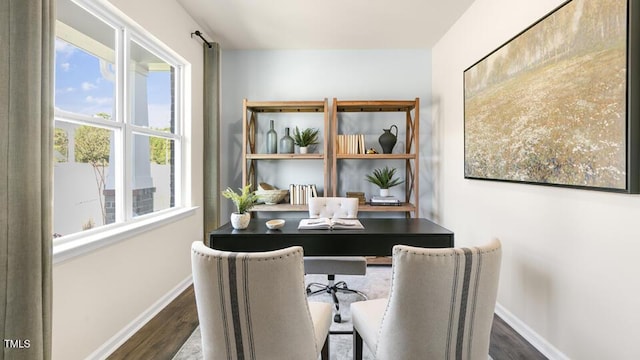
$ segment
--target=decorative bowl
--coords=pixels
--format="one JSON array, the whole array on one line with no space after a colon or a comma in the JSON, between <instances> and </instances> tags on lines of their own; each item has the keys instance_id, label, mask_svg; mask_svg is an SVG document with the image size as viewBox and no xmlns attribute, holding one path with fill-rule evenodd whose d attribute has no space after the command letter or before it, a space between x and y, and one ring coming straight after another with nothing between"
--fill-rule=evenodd
<instances>
[{"instance_id":1,"label":"decorative bowl","mask_svg":"<svg viewBox=\"0 0 640 360\"><path fill-rule=\"evenodd\" d=\"M273 230L282 228L284 226L285 222L285 220L281 219L273 219L266 222L266 225L268 228Z\"/></svg>"},{"instance_id":2,"label":"decorative bowl","mask_svg":"<svg viewBox=\"0 0 640 360\"><path fill-rule=\"evenodd\" d=\"M255 192L258 197L258 199L268 205L275 204L279 203L285 198L288 193L288 190L280 190L274 189L276 190L256 190Z\"/></svg>"},{"instance_id":3,"label":"decorative bowl","mask_svg":"<svg viewBox=\"0 0 640 360\"><path fill-rule=\"evenodd\" d=\"M264 182L260 182L258 188L258 190L276 190L278 189L269 184Z\"/></svg>"}]
</instances>

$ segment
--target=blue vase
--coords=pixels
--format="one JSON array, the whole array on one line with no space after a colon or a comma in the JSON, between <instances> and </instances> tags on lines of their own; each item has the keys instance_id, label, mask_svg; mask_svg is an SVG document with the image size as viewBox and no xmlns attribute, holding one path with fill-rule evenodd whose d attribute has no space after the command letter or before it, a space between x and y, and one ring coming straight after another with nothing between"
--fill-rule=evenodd
<instances>
[{"instance_id":1,"label":"blue vase","mask_svg":"<svg viewBox=\"0 0 640 360\"><path fill-rule=\"evenodd\" d=\"M281 138L280 143L280 153L287 154L295 153L294 152L294 140L290 135L290 130L287 126L285 129L285 135Z\"/></svg>"},{"instance_id":2,"label":"blue vase","mask_svg":"<svg viewBox=\"0 0 640 360\"><path fill-rule=\"evenodd\" d=\"M270 154L276 154L277 152L277 134L275 130L274 129L274 120L270 120L270 129L267 133L266 135L267 153Z\"/></svg>"}]
</instances>

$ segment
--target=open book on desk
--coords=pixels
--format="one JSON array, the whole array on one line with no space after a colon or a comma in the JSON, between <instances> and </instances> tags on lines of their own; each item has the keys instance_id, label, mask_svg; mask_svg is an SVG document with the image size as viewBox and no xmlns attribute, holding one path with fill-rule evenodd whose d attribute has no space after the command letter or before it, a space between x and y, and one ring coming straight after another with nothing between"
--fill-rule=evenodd
<instances>
[{"instance_id":1,"label":"open book on desk","mask_svg":"<svg viewBox=\"0 0 640 360\"><path fill-rule=\"evenodd\" d=\"M298 229L364 229L364 227L358 219L324 218L313 218L309 219L301 219L299 224Z\"/></svg>"}]
</instances>

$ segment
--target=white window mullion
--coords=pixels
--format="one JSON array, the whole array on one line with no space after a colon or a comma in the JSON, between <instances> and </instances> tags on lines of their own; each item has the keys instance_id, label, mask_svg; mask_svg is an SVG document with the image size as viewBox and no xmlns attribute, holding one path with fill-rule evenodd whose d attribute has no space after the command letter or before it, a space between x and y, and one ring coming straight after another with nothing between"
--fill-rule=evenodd
<instances>
[{"instance_id":1,"label":"white window mullion","mask_svg":"<svg viewBox=\"0 0 640 360\"><path fill-rule=\"evenodd\" d=\"M126 221L133 219L133 193L132 189L133 183L133 178L132 164L133 158L132 153L133 149L132 145L133 139L133 134L128 126L125 126L124 131L124 136L125 142L124 147L124 151L126 155L123 162L123 174L124 172L123 181L124 181L122 194L123 202L123 210Z\"/></svg>"},{"instance_id":2,"label":"white window mullion","mask_svg":"<svg viewBox=\"0 0 640 360\"><path fill-rule=\"evenodd\" d=\"M123 99L123 120L125 124L125 132L124 136L125 142L124 147L126 156L123 162L124 180L123 194L124 210L125 217L127 221L133 219L133 165L133 138L131 112L131 105L133 82L131 75L134 72L130 68L132 64L130 52L131 35L127 28L125 29L123 39L123 46L121 47L123 54L123 84L122 89L124 90Z\"/></svg>"},{"instance_id":3,"label":"white window mullion","mask_svg":"<svg viewBox=\"0 0 640 360\"><path fill-rule=\"evenodd\" d=\"M156 130L145 127L141 127L133 125L129 125L130 129L136 134L140 134L152 137L166 138L167 139L177 140L181 137L176 134Z\"/></svg>"},{"instance_id":4,"label":"white window mullion","mask_svg":"<svg viewBox=\"0 0 640 360\"><path fill-rule=\"evenodd\" d=\"M175 128L174 133L178 135L179 139L174 142L174 159L175 167L174 171L175 191L175 206L186 206L185 199L190 199L189 194L186 194L184 185L186 181L184 164L186 164L184 149L185 130L183 126L184 121L178 121L185 118L183 103L184 105L184 95L185 95L181 89L185 89L184 76L184 66L176 66L174 77L175 87L174 100L175 121L174 126Z\"/></svg>"},{"instance_id":5,"label":"white window mullion","mask_svg":"<svg viewBox=\"0 0 640 360\"><path fill-rule=\"evenodd\" d=\"M117 68L117 92L116 96L117 120L122 126L119 132L117 148L116 189L116 218L118 222L124 222L131 218L129 214L131 207L127 196L130 185L129 177L130 173L128 166L130 149L130 135L127 126L128 91L127 84L127 60L128 55L127 40L127 31L122 28L118 35Z\"/></svg>"},{"instance_id":6,"label":"white window mullion","mask_svg":"<svg viewBox=\"0 0 640 360\"><path fill-rule=\"evenodd\" d=\"M174 196L175 206L184 206L183 198L184 200L184 195L182 191L182 182L183 184L182 172L183 168L182 167L183 160L182 159L182 150L183 146L182 141L180 139L173 141L174 147Z\"/></svg>"},{"instance_id":7,"label":"white window mullion","mask_svg":"<svg viewBox=\"0 0 640 360\"><path fill-rule=\"evenodd\" d=\"M90 125L94 126L108 129L112 129L119 126L112 120L107 120L102 118L98 116L90 116L82 114L75 113L55 108L55 120L62 120L80 125Z\"/></svg>"}]
</instances>

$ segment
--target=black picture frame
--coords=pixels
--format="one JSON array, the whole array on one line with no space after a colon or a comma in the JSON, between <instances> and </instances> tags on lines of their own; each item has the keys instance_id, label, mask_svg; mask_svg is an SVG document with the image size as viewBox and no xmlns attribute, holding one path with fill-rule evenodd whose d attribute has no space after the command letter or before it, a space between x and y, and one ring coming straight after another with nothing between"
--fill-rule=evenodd
<instances>
[{"instance_id":1,"label":"black picture frame","mask_svg":"<svg viewBox=\"0 0 640 360\"><path fill-rule=\"evenodd\" d=\"M637 0L568 0L477 62L464 70L464 178L469 179L512 182L636 194L640 193L640 46L640 6Z\"/></svg>"}]
</instances>

